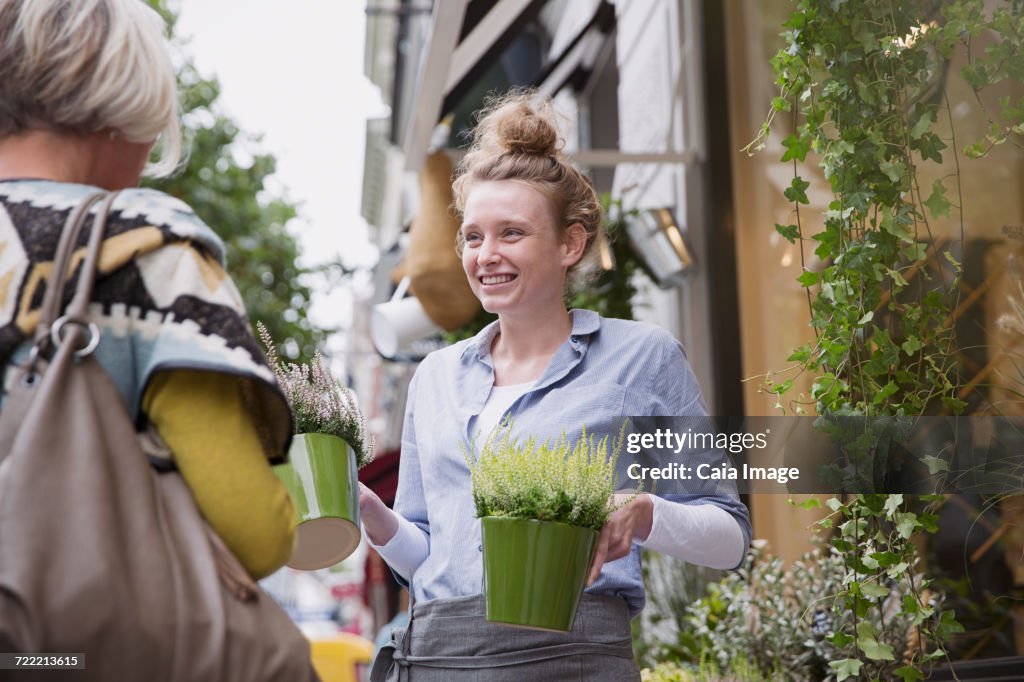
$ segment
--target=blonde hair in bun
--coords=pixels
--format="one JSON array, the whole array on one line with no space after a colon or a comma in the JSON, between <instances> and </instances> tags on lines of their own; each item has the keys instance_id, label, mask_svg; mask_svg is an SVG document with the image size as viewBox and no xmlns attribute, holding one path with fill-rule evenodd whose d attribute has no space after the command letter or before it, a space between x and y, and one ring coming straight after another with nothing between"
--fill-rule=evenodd
<instances>
[{"instance_id":1,"label":"blonde hair in bun","mask_svg":"<svg viewBox=\"0 0 1024 682\"><path fill-rule=\"evenodd\" d=\"M599 271L597 237L601 224L602 212L598 196L590 180L572 165L562 152L564 141L559 135L557 122L559 117L550 99L531 90L521 90L499 97L488 98L473 132L470 150L458 165L453 188L456 209L461 219L468 195L475 183L485 181L516 180L532 185L549 198L557 220L557 228L563 231L572 224L579 223L586 229L587 241L583 257L567 271L567 285L573 292L584 287ZM460 231L457 247L461 255L462 245Z\"/></svg>"}]
</instances>

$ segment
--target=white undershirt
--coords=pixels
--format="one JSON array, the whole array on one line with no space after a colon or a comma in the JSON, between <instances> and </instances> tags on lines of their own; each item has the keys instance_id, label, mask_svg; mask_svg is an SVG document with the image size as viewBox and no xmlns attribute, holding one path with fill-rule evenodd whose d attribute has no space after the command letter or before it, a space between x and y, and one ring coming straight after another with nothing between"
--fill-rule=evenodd
<instances>
[{"instance_id":1,"label":"white undershirt","mask_svg":"<svg viewBox=\"0 0 1024 682\"><path fill-rule=\"evenodd\" d=\"M489 395L480 413L475 419L471 427L471 435L486 439L493 429L498 426L507 411L517 399L527 392L536 383L532 381L519 384L503 386L493 386Z\"/></svg>"},{"instance_id":2,"label":"white undershirt","mask_svg":"<svg viewBox=\"0 0 1024 682\"><path fill-rule=\"evenodd\" d=\"M412 523L400 515L396 515L399 523L398 530L392 538L382 546L376 545L364 534L368 542L395 571L408 581L414 570L426 559L429 552L429 546L423 532ZM485 439L500 422L505 413L517 399L528 391L536 382L527 382L520 384L505 386L493 386L487 400L480 413L475 419L470 431L475 435L482 434Z\"/></svg>"}]
</instances>

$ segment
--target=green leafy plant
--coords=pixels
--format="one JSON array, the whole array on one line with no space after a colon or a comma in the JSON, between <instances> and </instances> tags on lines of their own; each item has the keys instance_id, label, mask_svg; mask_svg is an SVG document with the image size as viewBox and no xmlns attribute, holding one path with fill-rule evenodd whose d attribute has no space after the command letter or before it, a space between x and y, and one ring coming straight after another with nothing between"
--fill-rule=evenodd
<instances>
[{"instance_id":1,"label":"green leafy plant","mask_svg":"<svg viewBox=\"0 0 1024 682\"><path fill-rule=\"evenodd\" d=\"M704 595L683 606L677 620L677 653L671 663L654 666L646 680L692 680L696 682L780 680L813 682L857 676L873 679L892 679L906 674L896 662L905 658L919 619L902 607L908 601L910 581L900 580L897 572L867 579L856 587L872 607L860 616L835 606L844 603L850 585L845 556L836 548L822 545L790 565L769 555L763 541L753 547L748 566L707 585ZM860 645L874 654L863 661L848 654ZM857 645L845 634L856 619ZM937 610L939 596L928 596L926 609ZM920 583L922 578L910 564L904 568ZM864 543L869 555L877 553L872 542Z\"/></svg>"},{"instance_id":2,"label":"green leafy plant","mask_svg":"<svg viewBox=\"0 0 1024 682\"><path fill-rule=\"evenodd\" d=\"M268 362L291 407L293 416L293 430L295 434L318 433L336 436L346 441L355 450L357 466L362 468L373 459L374 437L366 431L365 420L353 392L335 380L327 368L323 357L317 351L310 363L288 363L280 360L273 340L263 322L258 322L257 327L259 335L267 351Z\"/></svg>"},{"instance_id":3,"label":"green leafy plant","mask_svg":"<svg viewBox=\"0 0 1024 682\"><path fill-rule=\"evenodd\" d=\"M804 267L798 280L806 289L815 339L792 352L796 373L811 373L810 394L788 403L797 414L812 408L821 415L906 418L941 411L959 413L968 406L959 396L953 325L960 271L955 242L937 239L932 227L941 219L950 219L964 237L959 154L975 159L1002 143L1020 146L1024 129L1024 99L1001 98L996 112L979 95L983 88L1007 80L1023 82L1024 2L1015 0L986 4L978 0L834 0L830 2L799 0L785 25L785 45L771 61L780 90L759 136L748 149L761 149L777 115L791 114L793 131L782 140L782 162L793 164L793 180L783 194L793 204L792 223L775 225L779 234L792 243L812 241L822 267ZM922 679L921 665L944 654L941 646L929 648L925 640L941 643L960 628L951 611L940 611L926 600L926 580L914 575L914 534L936 530L934 507L943 498L935 496L914 500L898 495L858 495L828 500L833 514L820 525L833 531L832 546L844 565L844 582L832 612L851 615L833 634L837 658L829 663L836 680L868 676L870 670L908 680ZM959 148L946 90L951 58L957 51L966 57L961 75L973 90L990 123L985 138ZM866 624L898 588L906 592L894 615L911 621L920 645L901 652L881 644L892 617L880 620L880 627ZM800 164L816 158L832 193L821 229L812 233L809 217L811 182L799 175ZM890 441L869 430L842 442L856 464L873 464L887 449ZM924 185L921 170L941 163L950 154L956 171ZM794 390L795 376L778 382L770 376L763 389L782 398ZM944 265L937 279L925 267L930 260ZM974 44L982 34L991 42L982 52Z\"/></svg>"},{"instance_id":4,"label":"green leafy plant","mask_svg":"<svg viewBox=\"0 0 1024 682\"><path fill-rule=\"evenodd\" d=\"M709 660L705 660L695 667L682 665L668 661L659 663L651 668L645 668L641 670L641 682L762 682L773 678L765 677L749 662L745 659L740 658L732 660L725 670Z\"/></svg>"},{"instance_id":5,"label":"green leafy plant","mask_svg":"<svg viewBox=\"0 0 1024 682\"><path fill-rule=\"evenodd\" d=\"M604 317L633 320L635 299L638 292L635 276L638 271L646 272L645 266L630 246L626 231L626 222L636 216L637 211L624 209L620 199L615 199L604 193L601 197L604 218L606 256L611 269L603 269L587 287L571 296L569 302L569 308L594 310Z\"/></svg>"},{"instance_id":6,"label":"green leafy plant","mask_svg":"<svg viewBox=\"0 0 1024 682\"><path fill-rule=\"evenodd\" d=\"M680 561L662 554L648 551L644 555L642 564L644 584L647 601L641 614L632 621L632 635L635 657L640 667L653 667L659 662L684 660L693 661L700 650L700 645L686 621L686 611L689 606L700 599L707 593L708 585L723 579L724 571Z\"/></svg>"},{"instance_id":7,"label":"green leafy plant","mask_svg":"<svg viewBox=\"0 0 1024 682\"><path fill-rule=\"evenodd\" d=\"M520 442L513 436L511 422L506 422L495 429L486 439L478 456L467 449L463 452L470 469L477 517L497 516L551 521L600 531L615 506L610 505L616 482L616 462L622 447L625 423L610 448L607 435L598 441L584 429L576 442L571 442L564 433L555 441L539 442L535 436Z\"/></svg>"}]
</instances>

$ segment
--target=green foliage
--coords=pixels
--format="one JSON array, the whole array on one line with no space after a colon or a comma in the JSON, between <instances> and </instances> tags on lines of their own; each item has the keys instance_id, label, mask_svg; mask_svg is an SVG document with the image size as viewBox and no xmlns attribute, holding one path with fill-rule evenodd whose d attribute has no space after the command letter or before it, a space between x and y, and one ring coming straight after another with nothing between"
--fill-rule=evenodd
<instances>
[{"instance_id":1,"label":"green foliage","mask_svg":"<svg viewBox=\"0 0 1024 682\"><path fill-rule=\"evenodd\" d=\"M642 667L653 667L657 662L691 660L693 652L699 651L699 645L686 621L686 609L707 593L708 585L722 579L724 571L679 561L660 553L648 551L644 553L642 565L644 584L647 602L639 617L632 620L634 650L637 663Z\"/></svg>"},{"instance_id":2,"label":"green foliage","mask_svg":"<svg viewBox=\"0 0 1024 682\"><path fill-rule=\"evenodd\" d=\"M178 81L186 148L191 151L182 169L171 178L147 180L143 184L182 199L224 240L227 253L227 270L240 291L251 320L263 320L274 338L281 341L284 353L291 359L309 360L324 337L324 332L313 327L307 317L312 292L304 279L310 272L298 266L299 245L286 226L296 215L296 207L285 198L268 190L265 183L275 173L276 161L271 154L252 153L260 140L241 131L236 122L221 113L217 105L220 89L217 80L202 77L187 54L181 54ZM165 0L147 0L167 20L173 34L176 18Z\"/></svg>"},{"instance_id":3,"label":"green foliage","mask_svg":"<svg viewBox=\"0 0 1024 682\"><path fill-rule=\"evenodd\" d=\"M1024 1L1002 0L987 7L981 0L961 0L939 3L929 0L879 0L819 2L800 0L786 23L785 45L771 61L781 91L757 139L748 148L761 149L777 113L791 113L795 130L784 138L782 162L793 162L794 178L784 194L794 205L795 222L775 229L790 242L810 240L825 267L819 272L804 271L797 281L808 289L815 342L790 358L815 377L810 399L820 413L876 415L923 414L937 406L958 412L966 406L956 396L956 372L951 315L960 268L950 245L931 255L926 247L934 242L932 224L938 218L951 218L962 227L959 164L954 137L942 139L936 129L954 129L944 92L951 58L957 53L966 61L961 75L978 94L977 101L990 122L984 138L964 145L962 153L975 158L1004 143L1024 147L1024 98L1001 97L995 111L980 94L987 87L1024 80ZM825 211L823 231L808 235L804 221L810 183L799 175L796 164L813 158L820 164L834 197ZM923 187L918 180L919 170L952 154L958 171ZM952 274L929 281L922 268L929 256L943 256ZM791 387L769 381L766 390L781 395ZM989 43L983 50L976 46L980 35Z\"/></svg>"},{"instance_id":4,"label":"green foliage","mask_svg":"<svg viewBox=\"0 0 1024 682\"><path fill-rule=\"evenodd\" d=\"M818 422L846 450L855 471L873 471L856 463L884 463L904 419L944 408L958 413L967 406L958 397L952 316L961 268L951 249L933 237L933 221L950 218L963 231L958 150L945 87L952 53L960 50L967 59L962 75L975 91L1003 81L1024 82L1024 1L955 0L939 3L929 0L798 0L784 27L785 45L771 61L781 91L757 139L747 148L760 149L777 113L790 113L795 130L783 140L782 162L793 163L794 177L784 196L793 203L794 224L775 227L787 241L812 241L823 269L803 272L797 281L807 289L815 341L793 351L798 371L811 373L811 402L823 419ZM831 609L837 619L827 673L837 678L921 679L920 666L942 654L942 643L959 630L953 614L925 601L927 580L913 574L916 552L911 537L936 530L935 501L922 508L903 496L859 495L828 500L833 513L820 527L834 529L831 546L843 564L843 581ZM974 158L1005 142L1020 146L1024 129L1024 99L1001 98L998 113L985 109L990 124L985 138L964 146L963 153ZM810 183L799 175L797 164L813 158L821 167L833 196L825 211L823 230L810 236L805 223ZM896 642L882 640L895 618L906 620L919 634L919 648L902 652ZM940 164L950 153L958 171L922 187L918 173L929 164ZM835 426L835 416L895 417L895 421L872 421L857 433ZM792 380L766 382L765 390L781 397L795 386ZM936 279L926 274L925 262L933 256L950 270ZM972 44L983 32L991 42L982 55ZM944 463L934 458L926 461L932 474L940 474ZM904 597L889 608L890 597L902 590ZM942 139L938 121L955 136ZM930 652L924 646L929 640L939 645Z\"/></svg>"},{"instance_id":5,"label":"green foliage","mask_svg":"<svg viewBox=\"0 0 1024 682\"><path fill-rule=\"evenodd\" d=\"M909 288L906 275L923 267L932 233L931 221L951 213L950 187L958 187L958 178L933 183L926 193L917 180L919 166L929 161L940 162L948 145L931 130L940 115L949 118L935 95L944 85L947 65L931 38L939 32L920 30L929 23L934 3L918 0L819 3L803 0L787 20L786 46L771 60L782 92L761 134L767 135L775 112L791 111L796 128L783 142L782 162L802 162L814 154L835 197L826 208L823 231L807 237L801 207L808 204L809 182L796 173L785 195L794 204L796 224L775 227L789 241L812 239L817 245L815 253L827 265L819 272L805 271L797 280L811 292L811 320L817 339L796 358L802 370L815 373L811 397L820 414L923 414L939 396L954 397L953 335L948 322L954 289L952 280L925 283L923 275Z\"/></svg>"},{"instance_id":6,"label":"green foliage","mask_svg":"<svg viewBox=\"0 0 1024 682\"><path fill-rule=\"evenodd\" d=\"M624 211L620 200L613 200L607 195L602 195L605 219L604 224L609 249L614 266L611 270L602 270L595 281L581 291L574 294L569 301L570 308L594 310L604 317L630 320L634 319L633 300L638 292L633 279L637 272L645 268L630 246L626 233L626 221L634 217L637 211Z\"/></svg>"},{"instance_id":7,"label":"green foliage","mask_svg":"<svg viewBox=\"0 0 1024 682\"><path fill-rule=\"evenodd\" d=\"M813 681L862 676L869 679L893 679L908 654L910 635L924 619L901 608L912 597L911 582L890 576L863 577L853 586L846 556L835 548L821 547L788 566L759 547L753 549L749 568L727 574L722 580L708 584L704 596L682 605L672 665L659 665L652 670L650 680L676 679L712 682L718 680L758 680ZM853 588L871 608L847 609L845 595ZM877 561L893 568L895 558L876 552L872 541L864 544L866 556L879 555ZM916 581L924 580L908 566L900 566L893 574L913 574ZM933 612L940 610L934 596L927 606Z\"/></svg>"},{"instance_id":8,"label":"green foliage","mask_svg":"<svg viewBox=\"0 0 1024 682\"><path fill-rule=\"evenodd\" d=\"M500 516L553 521L600 531L614 507L610 505L616 481L616 463L623 441L625 422L609 453L607 436L595 443L593 435L588 435L585 428L574 444L564 434L556 441L539 443L535 436L522 443L512 436L512 423L507 421L495 429L486 439L479 455L463 451L470 469L477 517Z\"/></svg>"},{"instance_id":9,"label":"green foliage","mask_svg":"<svg viewBox=\"0 0 1024 682\"><path fill-rule=\"evenodd\" d=\"M645 668L641 670L641 682L762 682L768 680L783 679L774 676L770 677L763 676L747 659L733 659L725 670L710 660L703 660L699 666L687 666L668 661L662 662L651 668Z\"/></svg>"}]
</instances>

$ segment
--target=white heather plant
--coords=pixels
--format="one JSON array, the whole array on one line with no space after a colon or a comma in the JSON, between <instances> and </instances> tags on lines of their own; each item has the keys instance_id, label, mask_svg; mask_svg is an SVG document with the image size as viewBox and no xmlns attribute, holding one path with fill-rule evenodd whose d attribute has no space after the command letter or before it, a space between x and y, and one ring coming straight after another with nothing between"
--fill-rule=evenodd
<instances>
[{"instance_id":1,"label":"white heather plant","mask_svg":"<svg viewBox=\"0 0 1024 682\"><path fill-rule=\"evenodd\" d=\"M364 416L358 406L355 396L348 388L336 381L326 368L323 357L318 351L310 364L285 363L278 356L274 342L264 325L258 321L257 326L261 340L266 348L268 362L291 407L293 414L293 429L295 434L316 433L332 435L343 439L355 450L357 466L361 468L373 459L374 438L366 432Z\"/></svg>"},{"instance_id":2,"label":"white heather plant","mask_svg":"<svg viewBox=\"0 0 1024 682\"><path fill-rule=\"evenodd\" d=\"M463 450L471 473L477 517L496 516L553 521L600 531L608 516L616 507L609 504L615 488L616 462L622 447L625 423L614 443L609 457L607 436L596 443L584 428L579 440L572 444L564 433L556 442L539 443L535 436L520 444L512 435L512 423L506 422L495 429L484 442L479 456L475 457L475 442L471 452Z\"/></svg>"}]
</instances>

